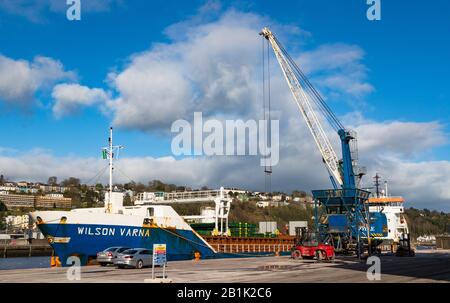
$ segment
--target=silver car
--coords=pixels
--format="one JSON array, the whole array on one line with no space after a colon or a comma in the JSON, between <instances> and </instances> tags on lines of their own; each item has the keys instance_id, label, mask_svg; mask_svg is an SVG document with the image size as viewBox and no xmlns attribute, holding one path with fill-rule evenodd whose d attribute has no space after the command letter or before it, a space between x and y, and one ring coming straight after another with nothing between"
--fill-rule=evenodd
<instances>
[{"instance_id":1,"label":"silver car","mask_svg":"<svg viewBox=\"0 0 450 303\"><path fill-rule=\"evenodd\" d=\"M120 268L132 267L135 268L140 269L144 267L152 265L152 251L144 248L135 248L131 249L121 252L123 253L118 254L117 258L114 263Z\"/></svg>"},{"instance_id":2,"label":"silver car","mask_svg":"<svg viewBox=\"0 0 450 303\"><path fill-rule=\"evenodd\" d=\"M127 247L110 247L98 253L97 254L97 261L101 266L105 266L109 264L114 264L114 262L117 257L117 255L131 248Z\"/></svg>"}]
</instances>

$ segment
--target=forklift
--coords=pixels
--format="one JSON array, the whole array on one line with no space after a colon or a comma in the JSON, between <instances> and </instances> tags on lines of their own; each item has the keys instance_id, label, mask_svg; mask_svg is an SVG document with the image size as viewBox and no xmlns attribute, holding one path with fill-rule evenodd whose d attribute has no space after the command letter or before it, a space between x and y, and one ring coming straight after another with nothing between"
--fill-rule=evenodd
<instances>
[{"instance_id":1,"label":"forklift","mask_svg":"<svg viewBox=\"0 0 450 303\"><path fill-rule=\"evenodd\" d=\"M298 228L296 231L297 237L296 246L295 244L292 250L291 255L292 259L316 259L317 261L330 260L334 260L335 256L334 245L329 241L330 237L322 240L322 236L318 232L310 231L305 228Z\"/></svg>"}]
</instances>

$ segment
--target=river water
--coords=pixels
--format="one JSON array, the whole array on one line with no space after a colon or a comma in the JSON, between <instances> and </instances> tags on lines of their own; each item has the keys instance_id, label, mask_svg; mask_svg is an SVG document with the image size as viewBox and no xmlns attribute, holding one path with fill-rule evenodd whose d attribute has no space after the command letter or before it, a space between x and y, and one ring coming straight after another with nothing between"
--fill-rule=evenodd
<instances>
[{"instance_id":1,"label":"river water","mask_svg":"<svg viewBox=\"0 0 450 303\"><path fill-rule=\"evenodd\" d=\"M30 257L8 258L0 258L0 270L17 269L43 268L49 268L50 266L50 257L46 256L42 257Z\"/></svg>"}]
</instances>

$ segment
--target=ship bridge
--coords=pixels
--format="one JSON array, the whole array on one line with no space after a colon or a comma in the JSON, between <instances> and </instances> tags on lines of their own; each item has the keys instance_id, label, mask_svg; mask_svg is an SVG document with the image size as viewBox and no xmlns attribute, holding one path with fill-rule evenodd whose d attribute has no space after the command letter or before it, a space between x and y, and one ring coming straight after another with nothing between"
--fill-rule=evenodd
<instances>
[{"instance_id":1,"label":"ship bridge","mask_svg":"<svg viewBox=\"0 0 450 303\"><path fill-rule=\"evenodd\" d=\"M210 190L204 190L188 191L164 193L165 192L146 192L138 194L135 205L164 204L201 203L213 202L215 204L215 208L208 212L203 213L199 215L181 216L186 220L210 220L215 223L215 232L219 235L228 235L228 218L231 207L232 198L228 193L229 191L236 192L236 190L231 190L221 187L220 189Z\"/></svg>"}]
</instances>

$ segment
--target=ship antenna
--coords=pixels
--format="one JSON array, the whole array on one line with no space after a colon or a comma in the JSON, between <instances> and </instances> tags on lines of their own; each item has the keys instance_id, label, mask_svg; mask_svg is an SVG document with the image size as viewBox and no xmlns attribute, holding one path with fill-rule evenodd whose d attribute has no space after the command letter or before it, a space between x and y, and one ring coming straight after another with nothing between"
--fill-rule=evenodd
<instances>
[{"instance_id":1,"label":"ship antenna","mask_svg":"<svg viewBox=\"0 0 450 303\"><path fill-rule=\"evenodd\" d=\"M380 177L378 173L377 172L374 178L375 185L376 189L376 197L379 198L380 198L380 185L379 180L380 182Z\"/></svg>"}]
</instances>

